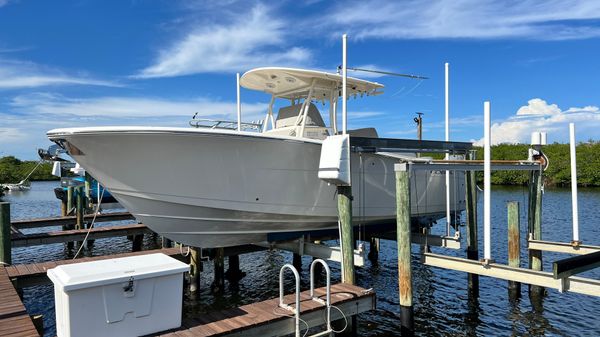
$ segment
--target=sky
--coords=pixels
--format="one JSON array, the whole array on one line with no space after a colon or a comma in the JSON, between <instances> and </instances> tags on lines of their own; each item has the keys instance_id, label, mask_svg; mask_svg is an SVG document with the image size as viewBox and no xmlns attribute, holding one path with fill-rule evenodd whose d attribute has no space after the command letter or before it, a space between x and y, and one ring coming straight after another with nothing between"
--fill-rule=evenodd
<instances>
[{"instance_id":1,"label":"sky","mask_svg":"<svg viewBox=\"0 0 600 337\"><path fill-rule=\"evenodd\" d=\"M23 159L36 159L36 148L48 148L46 131L60 127L123 125L186 126L194 112L206 118L236 119L236 74L256 67L281 66L334 71L341 63L341 35L348 33L348 66L425 76L430 79L420 80L349 71L349 75L385 84L384 95L350 100L348 104L349 128L376 127L380 137L416 138L415 112L424 112L424 139L444 140L444 63L450 63L450 140L479 142L483 134L483 101L490 100L492 108L492 142L497 143L528 142L532 131L547 131L549 142L568 142L568 122L576 123L578 141L600 140L600 1L531 1L445 0L421 1L272 1L96 0L52 1L0 0L0 156L13 155ZM241 89L243 121L262 119L270 98L265 93Z\"/></svg>"}]
</instances>

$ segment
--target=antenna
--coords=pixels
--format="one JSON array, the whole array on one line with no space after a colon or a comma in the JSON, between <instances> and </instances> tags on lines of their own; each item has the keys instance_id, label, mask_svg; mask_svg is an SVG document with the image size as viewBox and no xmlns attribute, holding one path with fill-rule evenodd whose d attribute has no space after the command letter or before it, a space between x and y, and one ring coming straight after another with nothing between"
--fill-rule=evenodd
<instances>
[{"instance_id":1,"label":"antenna","mask_svg":"<svg viewBox=\"0 0 600 337\"><path fill-rule=\"evenodd\" d=\"M429 79L428 77L420 76L419 75L407 74L398 73L383 71L370 69L358 68L347 67L347 70L358 71L374 73L393 76L404 77L415 79ZM340 72L341 66L338 66L338 73Z\"/></svg>"},{"instance_id":2,"label":"antenna","mask_svg":"<svg viewBox=\"0 0 600 337\"><path fill-rule=\"evenodd\" d=\"M414 118L414 121L417 125L417 134L418 140L422 140L422 116L425 114L421 112L417 112L415 113L419 116Z\"/></svg>"}]
</instances>

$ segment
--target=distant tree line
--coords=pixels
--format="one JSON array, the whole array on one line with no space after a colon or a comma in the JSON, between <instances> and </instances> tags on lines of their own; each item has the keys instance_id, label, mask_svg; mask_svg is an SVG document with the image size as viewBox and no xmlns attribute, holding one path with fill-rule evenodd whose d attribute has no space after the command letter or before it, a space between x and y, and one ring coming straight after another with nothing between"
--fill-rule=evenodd
<instances>
[{"instance_id":1,"label":"distant tree line","mask_svg":"<svg viewBox=\"0 0 600 337\"><path fill-rule=\"evenodd\" d=\"M591 141L579 143L576 147L577 161L577 176L578 186L600 186L600 141ZM549 164L548 168L544 173L546 185L557 186L570 186L571 182L569 144L564 144L554 143L543 147L542 150L549 159ZM491 151L493 160L513 160L526 159L528 154L529 145L525 144L502 144L500 145L492 146ZM521 171L499 171L492 173L492 184L501 185L526 185L529 180L529 172ZM483 148L477 148L477 159L483 159ZM478 179L482 180L481 173Z\"/></svg>"},{"instance_id":2,"label":"distant tree line","mask_svg":"<svg viewBox=\"0 0 600 337\"><path fill-rule=\"evenodd\" d=\"M13 156L7 156L0 158L0 183L17 183L23 179L32 171L39 161L23 161L18 159ZM59 178L51 174L53 164L50 162L43 162L29 178L30 181L47 180L58 180Z\"/></svg>"}]
</instances>

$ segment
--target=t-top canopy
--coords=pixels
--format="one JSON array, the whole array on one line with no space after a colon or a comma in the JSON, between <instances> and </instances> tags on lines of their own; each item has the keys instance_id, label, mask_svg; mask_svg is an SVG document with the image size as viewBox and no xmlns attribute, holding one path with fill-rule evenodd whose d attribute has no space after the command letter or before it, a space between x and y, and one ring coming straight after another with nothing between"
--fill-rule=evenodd
<instances>
[{"instance_id":1,"label":"t-top canopy","mask_svg":"<svg viewBox=\"0 0 600 337\"><path fill-rule=\"evenodd\" d=\"M240 80L240 85L244 88L266 92L282 98L294 99L308 96L307 95L314 80L313 98L317 100L329 100L332 95L334 99L341 95L342 76L338 74L311 70L289 68L271 67L266 68L258 68L250 70L243 75ZM372 95L381 94L382 92L376 90L384 87L382 84L350 77L347 77L347 92L348 96L359 95Z\"/></svg>"}]
</instances>

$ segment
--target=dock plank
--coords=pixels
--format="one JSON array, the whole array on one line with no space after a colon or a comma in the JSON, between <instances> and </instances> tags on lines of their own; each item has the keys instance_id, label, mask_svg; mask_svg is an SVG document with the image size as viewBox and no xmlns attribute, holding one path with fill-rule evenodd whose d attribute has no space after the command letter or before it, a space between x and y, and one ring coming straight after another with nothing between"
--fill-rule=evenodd
<instances>
[{"instance_id":1,"label":"dock plank","mask_svg":"<svg viewBox=\"0 0 600 337\"><path fill-rule=\"evenodd\" d=\"M0 334L3 336L22 336L26 337L39 335L32 321L12 284L4 267L0 266Z\"/></svg>"},{"instance_id":2,"label":"dock plank","mask_svg":"<svg viewBox=\"0 0 600 337\"><path fill-rule=\"evenodd\" d=\"M293 333L293 314L278 307L279 299L275 298L238 307L215 312L207 313L193 319L184 319L181 330L154 334L149 336L173 337L180 336L234 336L253 335L272 336ZM331 286L331 304L344 309L346 305L347 314L355 314L375 308L375 293L356 286L343 284L336 284ZM322 319L326 306L311 299L307 290L301 294L301 318L306 319L311 326L323 325ZM284 303L294 303L294 294L289 294L284 297ZM315 290L317 295L325 294L325 288L319 288ZM337 318L337 310L332 310L332 318Z\"/></svg>"}]
</instances>

